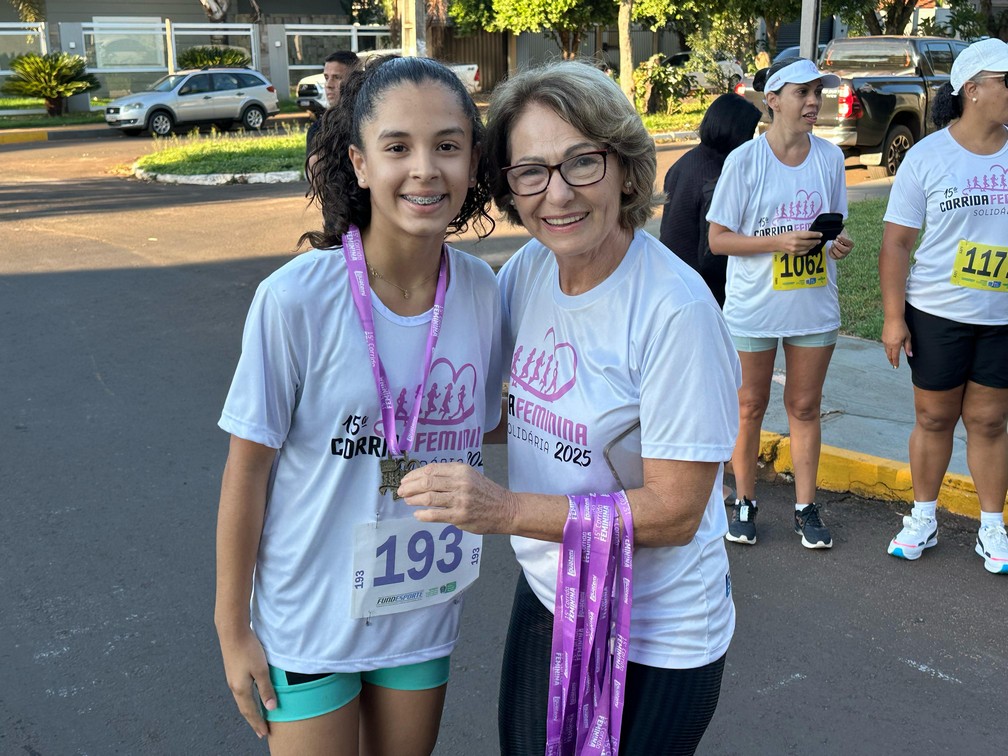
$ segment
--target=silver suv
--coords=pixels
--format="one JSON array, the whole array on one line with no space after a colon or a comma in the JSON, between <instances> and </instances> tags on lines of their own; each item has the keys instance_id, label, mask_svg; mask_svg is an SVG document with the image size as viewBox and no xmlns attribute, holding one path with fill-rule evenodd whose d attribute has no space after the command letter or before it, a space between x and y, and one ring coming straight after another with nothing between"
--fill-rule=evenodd
<instances>
[{"instance_id":1,"label":"silver suv","mask_svg":"<svg viewBox=\"0 0 1008 756\"><path fill-rule=\"evenodd\" d=\"M260 72L244 68L207 68L196 70L186 70L167 75L154 83L148 91L128 95L112 101L105 108L106 124L134 137L146 129L156 136L166 136L178 125L214 124L226 129L236 122L251 130L259 130L269 116L279 112L278 99L275 87Z\"/></svg>"}]
</instances>

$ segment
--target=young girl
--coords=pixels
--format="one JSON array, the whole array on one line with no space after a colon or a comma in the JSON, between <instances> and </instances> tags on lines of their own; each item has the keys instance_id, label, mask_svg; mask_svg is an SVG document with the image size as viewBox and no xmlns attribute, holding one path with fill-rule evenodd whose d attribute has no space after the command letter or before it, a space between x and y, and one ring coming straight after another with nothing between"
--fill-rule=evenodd
<instances>
[{"instance_id":1,"label":"young girl","mask_svg":"<svg viewBox=\"0 0 1008 756\"><path fill-rule=\"evenodd\" d=\"M419 524L395 493L404 471L432 461L460 461L480 467L482 434L498 424L500 406L499 305L494 277L487 264L444 245L445 235L485 218L489 189L480 158L482 126L472 101L453 72L430 59L390 58L356 73L344 85L339 107L325 115L319 140L314 197L323 209L324 231L303 235L315 246L267 278L257 290L246 322L241 356L219 425L232 435L219 509L216 621L227 679L241 713L274 754L429 754L435 745L461 609L460 591L478 574L480 539L452 527Z\"/></svg>"},{"instance_id":2,"label":"young girl","mask_svg":"<svg viewBox=\"0 0 1008 756\"><path fill-rule=\"evenodd\" d=\"M822 72L808 59L784 59L768 70L764 88L771 125L764 135L737 148L727 157L708 212L710 249L716 254L729 255L724 313L742 364L743 383L739 392L740 430L732 461L738 495L726 539L742 544L756 543L755 476L762 420L768 403L778 341L783 339L787 373L784 401L790 431L795 483L794 529L807 549L831 548L832 538L815 505L816 478L821 446L820 404L825 377L838 334L840 319L835 261L849 254L854 242L843 233L822 248L822 234L810 228L819 214L847 213L843 158L840 149L813 134L824 86L838 86L839 77Z\"/></svg>"}]
</instances>

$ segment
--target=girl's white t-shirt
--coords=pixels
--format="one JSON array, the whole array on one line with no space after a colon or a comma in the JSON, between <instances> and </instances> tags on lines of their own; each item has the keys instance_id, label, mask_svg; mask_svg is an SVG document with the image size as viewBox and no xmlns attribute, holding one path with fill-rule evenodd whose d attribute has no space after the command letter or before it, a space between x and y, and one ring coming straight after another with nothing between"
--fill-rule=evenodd
<instances>
[{"instance_id":1,"label":"girl's white t-shirt","mask_svg":"<svg viewBox=\"0 0 1008 756\"><path fill-rule=\"evenodd\" d=\"M356 524L412 516L412 508L379 492L379 462L384 439L377 393L360 320L351 297L342 249L303 253L264 280L256 292L246 321L241 354L219 426L235 436L279 449L270 482L251 605L252 625L271 665L302 673L351 672L423 662L450 654L457 640L462 598L424 608L366 619L351 618L352 562ZM421 462L460 461L480 468L483 433L497 426L500 415L500 312L495 279L487 263L448 247L450 271L442 328L435 350L411 457ZM397 433L401 433L423 362L432 314L398 316L372 296L377 343L396 402Z\"/></svg>"},{"instance_id":2,"label":"girl's white t-shirt","mask_svg":"<svg viewBox=\"0 0 1008 756\"><path fill-rule=\"evenodd\" d=\"M980 325L999 325L1008 323L1008 143L994 155L978 155L963 148L945 128L930 135L909 150L895 177L884 220L902 226L924 230L906 284L906 299L914 307L930 314L959 322Z\"/></svg>"},{"instance_id":3,"label":"girl's white t-shirt","mask_svg":"<svg viewBox=\"0 0 1008 756\"><path fill-rule=\"evenodd\" d=\"M727 158L715 189L707 219L745 236L763 236L807 229L820 213L833 212L848 215L843 153L834 145L810 134L810 153L800 166L786 166L774 154L764 134L736 148ZM840 325L836 263L824 250L813 274L820 286L807 287L800 285L811 277L805 273L805 258L780 259L775 270L775 255L728 256L724 316L733 335L760 338L814 334L838 329ZM777 283L791 276L788 283Z\"/></svg>"}]
</instances>

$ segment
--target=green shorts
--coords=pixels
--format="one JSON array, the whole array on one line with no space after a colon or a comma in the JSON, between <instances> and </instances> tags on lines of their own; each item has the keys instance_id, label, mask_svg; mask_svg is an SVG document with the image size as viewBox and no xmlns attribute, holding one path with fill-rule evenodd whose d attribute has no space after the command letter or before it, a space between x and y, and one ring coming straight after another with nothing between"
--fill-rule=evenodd
<instances>
[{"instance_id":1,"label":"green shorts","mask_svg":"<svg viewBox=\"0 0 1008 756\"><path fill-rule=\"evenodd\" d=\"M269 712L259 705L266 721L286 722L303 720L329 713L342 707L359 695L364 682L381 687L397 690L412 691L432 689L445 684L449 679L450 656L424 662L396 667L349 673L336 673L321 675L306 675L290 673L270 665L269 673L277 698L277 708ZM289 678L302 681L291 682Z\"/></svg>"},{"instance_id":2,"label":"green shorts","mask_svg":"<svg viewBox=\"0 0 1008 756\"><path fill-rule=\"evenodd\" d=\"M786 345L802 347L824 347L836 344L839 330L833 330L822 333L783 337L783 341ZM750 353L768 351L776 348L780 339L776 337L752 337L731 335L736 351Z\"/></svg>"}]
</instances>

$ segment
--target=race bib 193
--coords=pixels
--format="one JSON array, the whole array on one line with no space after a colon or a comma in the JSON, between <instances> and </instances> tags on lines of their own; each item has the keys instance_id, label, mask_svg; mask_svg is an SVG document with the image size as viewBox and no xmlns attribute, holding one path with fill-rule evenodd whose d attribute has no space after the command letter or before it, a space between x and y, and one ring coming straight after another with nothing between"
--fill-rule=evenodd
<instances>
[{"instance_id":1,"label":"race bib 193","mask_svg":"<svg viewBox=\"0 0 1008 756\"><path fill-rule=\"evenodd\" d=\"M827 278L824 249L818 252L806 255L794 256L783 253L774 253L773 258L773 290L788 291L822 287L826 286Z\"/></svg>"},{"instance_id":2,"label":"race bib 193","mask_svg":"<svg viewBox=\"0 0 1008 756\"><path fill-rule=\"evenodd\" d=\"M989 291L1008 291L1008 264L1005 264L1008 257L1008 248L961 240L958 245L950 281L953 285Z\"/></svg>"},{"instance_id":3,"label":"race bib 193","mask_svg":"<svg viewBox=\"0 0 1008 756\"><path fill-rule=\"evenodd\" d=\"M352 578L353 583L351 614L355 618L396 613L436 604L452 599L478 578L483 538L443 523L421 523L412 518L359 523L355 528L355 541Z\"/></svg>"}]
</instances>

